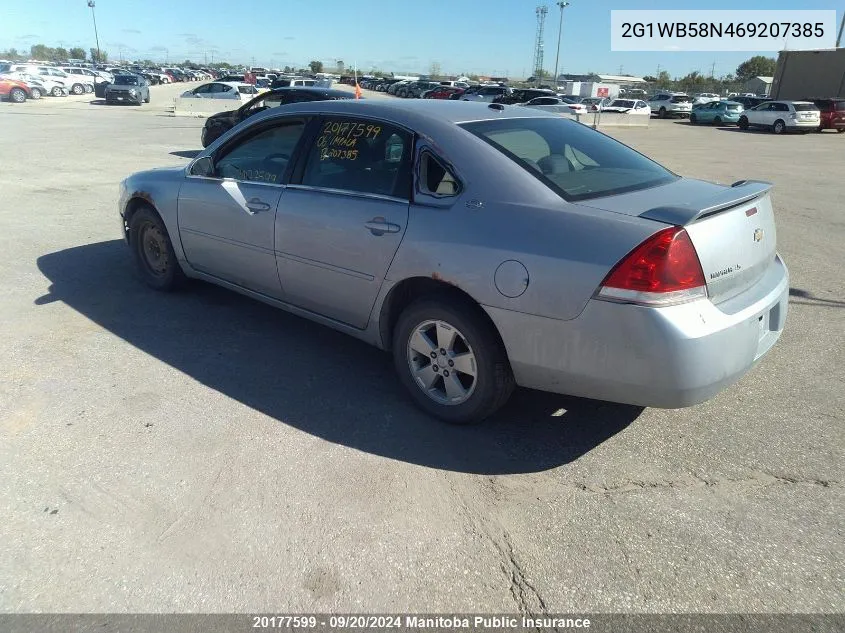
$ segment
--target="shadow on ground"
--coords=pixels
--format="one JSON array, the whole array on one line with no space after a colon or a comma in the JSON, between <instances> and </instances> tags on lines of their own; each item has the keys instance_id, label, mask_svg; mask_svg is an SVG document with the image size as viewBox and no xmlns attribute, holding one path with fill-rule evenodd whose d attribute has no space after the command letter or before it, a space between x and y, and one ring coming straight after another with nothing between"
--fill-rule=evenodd
<instances>
[{"instance_id":1,"label":"shadow on ground","mask_svg":"<svg viewBox=\"0 0 845 633\"><path fill-rule=\"evenodd\" d=\"M193 283L183 292L166 294L147 289L135 276L128 251L120 239L72 248L40 257L37 265L51 283L48 294L36 300L37 306L60 300L130 344L217 391L275 419L326 440L385 457L439 469L484 474L500 474L542 471L573 461L625 428L641 414L641 408L521 390L501 412L480 426L453 427L429 418L411 404L393 371L389 355L352 338L209 284Z\"/></svg>"},{"instance_id":2,"label":"shadow on ground","mask_svg":"<svg viewBox=\"0 0 845 633\"><path fill-rule=\"evenodd\" d=\"M790 303L801 305L807 305L821 307L836 307L845 308L845 301L840 300L820 298L808 291L798 288L791 287L789 291Z\"/></svg>"}]
</instances>

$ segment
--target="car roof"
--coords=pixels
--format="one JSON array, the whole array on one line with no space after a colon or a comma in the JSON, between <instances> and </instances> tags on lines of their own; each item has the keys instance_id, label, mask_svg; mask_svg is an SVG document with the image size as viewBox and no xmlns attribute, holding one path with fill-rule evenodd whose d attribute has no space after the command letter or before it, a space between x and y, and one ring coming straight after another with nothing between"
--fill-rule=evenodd
<instances>
[{"instance_id":1,"label":"car roof","mask_svg":"<svg viewBox=\"0 0 845 633\"><path fill-rule=\"evenodd\" d=\"M275 108L258 114L255 118L267 118L295 112L349 116L360 115L381 118L414 128L425 127L427 123L456 124L484 120L523 118L559 118L554 114L526 108L481 102L469 102L446 100L371 100L344 99L342 100L300 102L287 105L283 108Z\"/></svg>"},{"instance_id":2,"label":"car roof","mask_svg":"<svg viewBox=\"0 0 845 633\"><path fill-rule=\"evenodd\" d=\"M272 91L263 93L264 97L275 94L283 94L293 92L299 94L303 93L329 97L350 98L354 98L354 93L348 91L342 90L310 86L283 86L270 90Z\"/></svg>"}]
</instances>

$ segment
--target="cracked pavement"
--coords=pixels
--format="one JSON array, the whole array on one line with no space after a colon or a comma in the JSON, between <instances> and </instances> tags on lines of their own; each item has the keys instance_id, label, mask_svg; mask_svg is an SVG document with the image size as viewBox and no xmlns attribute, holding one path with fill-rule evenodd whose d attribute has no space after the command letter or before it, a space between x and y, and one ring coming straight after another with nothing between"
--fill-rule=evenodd
<instances>
[{"instance_id":1,"label":"cracked pavement","mask_svg":"<svg viewBox=\"0 0 845 633\"><path fill-rule=\"evenodd\" d=\"M773 181L780 250L789 266L793 290L786 330L775 349L739 383L704 405L677 411L641 409L521 390L500 414L480 427L452 428L429 420L408 402L385 355L352 339L219 289L197 284L181 294L160 296L139 285L118 235L117 182L134 170L184 163L199 144L200 120L166 116L167 98L185 89L154 86L151 106L106 108L80 98L0 105L0 161L3 166L0 267L0 517L0 610L58 612L273 611L574 613L843 612L845 582L843 464L845 405L845 224L842 219L842 188L832 176L845 171L842 135L772 136L657 121L647 130L621 130L611 134L682 174L723 182L754 177Z\"/></svg>"}]
</instances>

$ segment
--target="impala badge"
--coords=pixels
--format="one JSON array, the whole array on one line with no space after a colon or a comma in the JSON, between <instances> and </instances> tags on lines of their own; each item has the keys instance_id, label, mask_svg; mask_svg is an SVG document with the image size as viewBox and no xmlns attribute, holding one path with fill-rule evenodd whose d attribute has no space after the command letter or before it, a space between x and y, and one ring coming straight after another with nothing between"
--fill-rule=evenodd
<instances>
[{"instance_id":1,"label":"impala badge","mask_svg":"<svg viewBox=\"0 0 845 633\"><path fill-rule=\"evenodd\" d=\"M753 238L755 242L761 242L764 234L762 229L758 228L754 231L753 236Z\"/></svg>"}]
</instances>

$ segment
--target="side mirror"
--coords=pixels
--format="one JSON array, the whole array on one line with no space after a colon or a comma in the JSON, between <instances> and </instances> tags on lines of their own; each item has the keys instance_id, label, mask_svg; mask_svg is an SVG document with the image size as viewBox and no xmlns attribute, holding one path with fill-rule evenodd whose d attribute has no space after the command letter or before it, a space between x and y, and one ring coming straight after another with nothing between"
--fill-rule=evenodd
<instances>
[{"instance_id":1,"label":"side mirror","mask_svg":"<svg viewBox=\"0 0 845 633\"><path fill-rule=\"evenodd\" d=\"M214 172L214 166L212 156L203 156L195 161L190 168L190 174L195 176L208 177L212 177Z\"/></svg>"}]
</instances>

